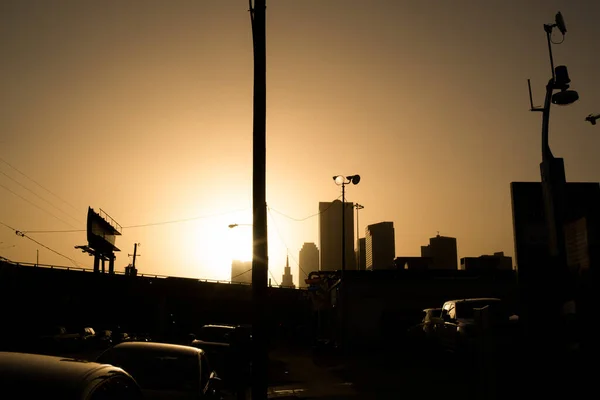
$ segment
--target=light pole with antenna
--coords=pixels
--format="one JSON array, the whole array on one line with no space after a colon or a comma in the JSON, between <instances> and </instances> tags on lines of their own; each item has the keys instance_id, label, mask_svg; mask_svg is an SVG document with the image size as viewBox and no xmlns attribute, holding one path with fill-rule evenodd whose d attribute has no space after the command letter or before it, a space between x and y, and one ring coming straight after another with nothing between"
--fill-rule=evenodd
<instances>
[{"instance_id":1,"label":"light pole with antenna","mask_svg":"<svg viewBox=\"0 0 600 400\"><path fill-rule=\"evenodd\" d=\"M562 14L557 12L554 24L544 24L548 47L551 70L551 77L546 86L546 93L543 107L534 107L530 81L528 81L531 111L536 112L542 112L542 160L540 167L545 219L548 236L548 251L547 268L540 270L540 275L536 275L535 280L527 283L527 292L529 312L527 316L527 326L535 330L534 335L544 332L550 319L559 318L560 314L559 307L572 302L572 295L569 291L569 274L567 262L564 228L566 217L566 179L563 159L554 157L549 145L549 120L551 104L560 105L570 105L579 100L578 92L569 89L571 81L569 77L567 67L563 65L555 67L552 52L552 44L560 44L564 39L567 30ZM558 43L553 42L551 36L554 28L558 28L563 36L563 40ZM537 305L539 301L553 305L546 307L547 315ZM542 264L546 260L539 260Z\"/></svg>"}]
</instances>

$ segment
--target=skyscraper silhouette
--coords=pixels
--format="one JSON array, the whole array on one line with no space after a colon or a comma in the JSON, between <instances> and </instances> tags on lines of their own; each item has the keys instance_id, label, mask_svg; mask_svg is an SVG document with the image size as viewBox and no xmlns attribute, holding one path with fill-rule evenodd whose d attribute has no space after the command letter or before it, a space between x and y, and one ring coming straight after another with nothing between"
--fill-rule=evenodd
<instances>
[{"instance_id":1,"label":"skyscraper silhouette","mask_svg":"<svg viewBox=\"0 0 600 400\"><path fill-rule=\"evenodd\" d=\"M319 202L319 214L320 270L325 271L342 270L342 202L338 200L331 202ZM354 204L345 202L345 252L346 270L352 270L356 269L356 263L353 244L354 240Z\"/></svg>"},{"instance_id":2,"label":"skyscraper silhouette","mask_svg":"<svg viewBox=\"0 0 600 400\"><path fill-rule=\"evenodd\" d=\"M421 251L422 257L432 257L432 263L431 268L436 269L449 269L458 270L457 242L456 238L440 236L439 233L436 237L430 238L430 244L426 246L421 246Z\"/></svg>"},{"instance_id":3,"label":"skyscraper silhouette","mask_svg":"<svg viewBox=\"0 0 600 400\"><path fill-rule=\"evenodd\" d=\"M299 253L299 269L298 273L299 279L299 287L301 288L309 286L305 283L305 279L307 279L310 272L317 271L319 270L319 251L315 243L309 242L305 242L302 247Z\"/></svg>"},{"instance_id":4,"label":"skyscraper silhouette","mask_svg":"<svg viewBox=\"0 0 600 400\"><path fill-rule=\"evenodd\" d=\"M284 268L284 273L282 276L282 280L281 287L283 287L294 288L295 286L293 283L293 277L291 273L291 269L289 265L289 256L286 256L286 265Z\"/></svg>"},{"instance_id":5,"label":"skyscraper silhouette","mask_svg":"<svg viewBox=\"0 0 600 400\"><path fill-rule=\"evenodd\" d=\"M381 222L374 224L368 225L365 231L366 263L366 269L370 270L389 269L394 269L395 249L395 238L393 222Z\"/></svg>"}]
</instances>

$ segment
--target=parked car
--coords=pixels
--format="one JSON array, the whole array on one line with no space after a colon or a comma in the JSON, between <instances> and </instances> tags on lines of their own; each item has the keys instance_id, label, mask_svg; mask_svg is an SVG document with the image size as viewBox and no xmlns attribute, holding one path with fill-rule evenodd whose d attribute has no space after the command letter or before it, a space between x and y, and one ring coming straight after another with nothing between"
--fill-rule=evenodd
<instances>
[{"instance_id":1,"label":"parked car","mask_svg":"<svg viewBox=\"0 0 600 400\"><path fill-rule=\"evenodd\" d=\"M242 386L248 383L251 375L251 357L252 335L250 326L238 325L227 325L209 324L202 327L197 335L195 335L196 339L192 341L191 345L202 349L207 353L219 376L223 378L227 387L237 387Z\"/></svg>"},{"instance_id":2,"label":"parked car","mask_svg":"<svg viewBox=\"0 0 600 400\"><path fill-rule=\"evenodd\" d=\"M252 332L250 326L240 325L212 324L204 325L196 335L196 339L206 342L223 343L227 343L234 346L245 346L250 345L252 338Z\"/></svg>"},{"instance_id":3,"label":"parked car","mask_svg":"<svg viewBox=\"0 0 600 400\"><path fill-rule=\"evenodd\" d=\"M476 320L476 310L486 307L489 315L489 331L498 342L508 340L515 330L516 319L511 314L503 301L498 298L471 298L446 301L442 307L441 317L434 321L436 328L436 337L444 348L454 351L471 351L476 344L482 329L481 323Z\"/></svg>"},{"instance_id":4,"label":"parked car","mask_svg":"<svg viewBox=\"0 0 600 400\"><path fill-rule=\"evenodd\" d=\"M142 400L141 390L134 379L122 369L111 365L106 365L76 359L45 355L10 352L0 352L0 384L3 400L31 400L48 399L77 400Z\"/></svg>"},{"instance_id":5,"label":"parked car","mask_svg":"<svg viewBox=\"0 0 600 400\"><path fill-rule=\"evenodd\" d=\"M108 349L99 356L96 361L100 363L111 364L122 368L133 376L140 386L145 399L221 399L221 382L215 371L211 367L207 356L203 350L194 347L164 343L148 342L123 342Z\"/></svg>"}]
</instances>

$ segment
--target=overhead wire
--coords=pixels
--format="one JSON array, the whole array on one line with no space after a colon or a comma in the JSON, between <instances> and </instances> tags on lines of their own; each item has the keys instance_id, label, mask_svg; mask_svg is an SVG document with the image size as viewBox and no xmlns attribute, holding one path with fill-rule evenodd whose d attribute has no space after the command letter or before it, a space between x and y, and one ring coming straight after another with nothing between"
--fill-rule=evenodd
<instances>
[{"instance_id":1,"label":"overhead wire","mask_svg":"<svg viewBox=\"0 0 600 400\"><path fill-rule=\"evenodd\" d=\"M287 251L287 255L290 256L290 250L282 236L280 231L278 227L270 210L270 207L267 205L268 216L269 214L275 228L275 230L282 243L283 244ZM308 276L308 274L301 267L298 261L297 261L293 255L291 257L294 262L299 269L304 275Z\"/></svg>"},{"instance_id":2,"label":"overhead wire","mask_svg":"<svg viewBox=\"0 0 600 400\"><path fill-rule=\"evenodd\" d=\"M17 184L18 185L31 193L41 200L45 202L51 206L56 210L62 213L77 222L81 222L64 211L57 207L49 201L44 198L38 194L9 175L2 171L0 171L0 173Z\"/></svg>"},{"instance_id":3,"label":"overhead wire","mask_svg":"<svg viewBox=\"0 0 600 400\"><path fill-rule=\"evenodd\" d=\"M0 157L0 162L2 162L35 184L64 203L68 205L76 211L79 212L79 209L78 209L70 203L59 196L50 190L45 187L41 184L11 164L7 162L7 161Z\"/></svg>"},{"instance_id":4,"label":"overhead wire","mask_svg":"<svg viewBox=\"0 0 600 400\"><path fill-rule=\"evenodd\" d=\"M271 207L270 209L275 212L287 218L298 222L302 222L309 219L317 216L325 212L330 208L331 208L333 204L333 200L332 202L330 202L329 206L323 210L316 213L303 218L296 218L288 215ZM339 198L343 196L339 195L334 201L339 199Z\"/></svg>"},{"instance_id":5,"label":"overhead wire","mask_svg":"<svg viewBox=\"0 0 600 400\"><path fill-rule=\"evenodd\" d=\"M48 250L72 262L75 266L80 267L84 267L84 266L75 260L65 255L34 239L29 236L23 232L16 229L5 223L0 221L0 224L6 227L15 232L15 234L21 237L24 237L30 240Z\"/></svg>"},{"instance_id":6,"label":"overhead wire","mask_svg":"<svg viewBox=\"0 0 600 400\"><path fill-rule=\"evenodd\" d=\"M122 226L122 229L128 229L144 227L155 226L161 225L178 223L187 222L195 220L204 219L235 213L240 212L246 211L250 209L250 206L248 208L230 211L208 215L186 218L182 219L143 224L124 226Z\"/></svg>"},{"instance_id":7,"label":"overhead wire","mask_svg":"<svg viewBox=\"0 0 600 400\"><path fill-rule=\"evenodd\" d=\"M9 188L1 184L0 183L0 187L1 187L26 202L44 212L48 214L67 225L74 227L73 225L57 216L45 209L34 203L28 199L15 192Z\"/></svg>"}]
</instances>

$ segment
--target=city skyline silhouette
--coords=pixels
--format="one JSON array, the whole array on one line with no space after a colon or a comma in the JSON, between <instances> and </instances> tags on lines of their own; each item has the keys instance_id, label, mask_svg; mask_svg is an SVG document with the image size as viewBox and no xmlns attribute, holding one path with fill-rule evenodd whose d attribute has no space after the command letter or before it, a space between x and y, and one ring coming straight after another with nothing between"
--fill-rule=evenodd
<instances>
[{"instance_id":1,"label":"city skyline silhouette","mask_svg":"<svg viewBox=\"0 0 600 400\"><path fill-rule=\"evenodd\" d=\"M569 182L598 182L598 131L583 119L600 108L600 84L595 75L599 65L592 52L600 29L594 21L600 6L559 1L430 3L309 1L301 3L270 3L267 26L267 194L269 234L269 265L274 276L281 277L288 253L296 286L299 252L304 242L318 243L318 203L337 200L341 189L330 180L334 174L361 174L361 184L347 187L346 201L361 204L359 232L374 222L394 221L397 256L420 256L420 246L437 233L457 238L459 257L474 257L499 251L514 258L509 182L539 180L539 117L529 112L526 79L531 78L536 106L549 73L542 26L560 8L570 25L566 45L553 47L558 64L568 64L573 86L582 98L569 108L553 108L550 139L555 155L564 158ZM251 147L252 49L246 2L209 3L75 5L64 2L13 2L0 13L0 46L3 56L0 132L0 221L15 230L0 225L0 256L19 261L46 264L92 266L92 258L73 247L85 243L85 214L88 207L104 209L124 227L114 268L124 270L135 243L141 243L138 272L227 280L233 259L249 257L252 230L242 226L231 230L227 225L251 223ZM14 234L16 229L34 240Z\"/></svg>"}]
</instances>

